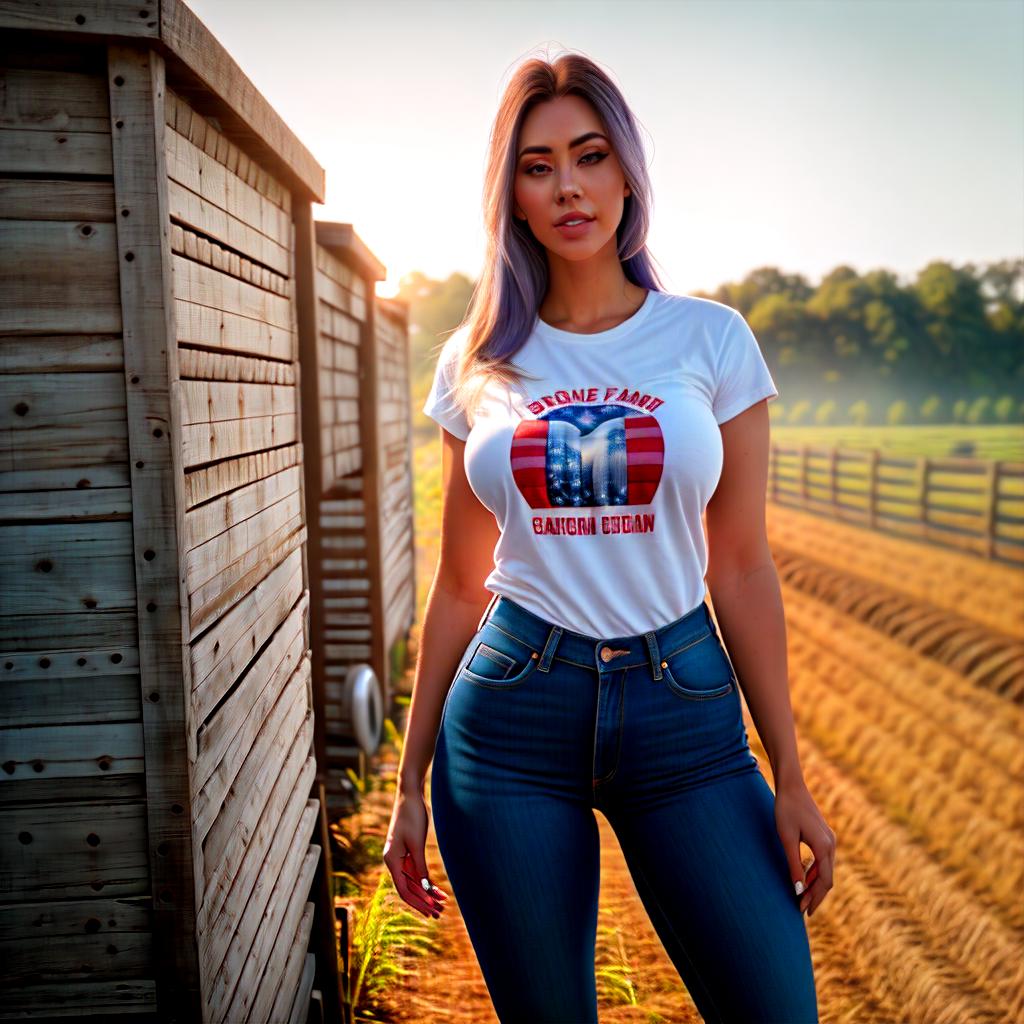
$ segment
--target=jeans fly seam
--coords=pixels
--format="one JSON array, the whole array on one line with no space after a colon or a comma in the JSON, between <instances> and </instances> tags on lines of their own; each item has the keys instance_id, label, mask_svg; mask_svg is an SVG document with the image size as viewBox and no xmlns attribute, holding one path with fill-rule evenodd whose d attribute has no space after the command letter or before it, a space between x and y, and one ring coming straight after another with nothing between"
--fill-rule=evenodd
<instances>
[{"instance_id":1,"label":"jeans fly seam","mask_svg":"<svg viewBox=\"0 0 1024 1024\"><path fill-rule=\"evenodd\" d=\"M621 751L622 733L624 718L625 690L625 682L626 670L621 670L621 685L620 712L617 733L614 760L612 770L602 778L594 778L592 788L608 783L616 774L620 758ZM598 714L595 719L595 748L594 759L596 768L597 748L597 722L599 721L600 701L600 696Z\"/></svg>"}]
</instances>

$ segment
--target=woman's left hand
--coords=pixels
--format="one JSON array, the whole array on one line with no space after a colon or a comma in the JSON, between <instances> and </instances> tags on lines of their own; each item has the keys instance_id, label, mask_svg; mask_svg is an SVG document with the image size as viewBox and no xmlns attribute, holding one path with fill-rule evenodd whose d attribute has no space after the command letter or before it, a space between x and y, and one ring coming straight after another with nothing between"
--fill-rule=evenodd
<instances>
[{"instance_id":1,"label":"woman's left hand","mask_svg":"<svg viewBox=\"0 0 1024 1024\"><path fill-rule=\"evenodd\" d=\"M800 900L800 910L810 917L832 887L836 844L835 834L826 823L802 779L795 782L778 784L775 793L775 814L777 830L785 850L796 895ZM815 859L806 873L800 855L800 840L811 848ZM799 889L795 883L800 883L805 888Z\"/></svg>"}]
</instances>

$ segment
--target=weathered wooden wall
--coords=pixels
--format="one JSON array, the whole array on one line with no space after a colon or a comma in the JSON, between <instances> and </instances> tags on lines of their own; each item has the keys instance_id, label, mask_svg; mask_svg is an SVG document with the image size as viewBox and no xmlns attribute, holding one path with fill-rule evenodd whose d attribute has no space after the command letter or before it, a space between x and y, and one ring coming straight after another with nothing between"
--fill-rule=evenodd
<instances>
[{"instance_id":1,"label":"weathered wooden wall","mask_svg":"<svg viewBox=\"0 0 1024 1024\"><path fill-rule=\"evenodd\" d=\"M384 644L388 648L406 635L415 617L415 570L411 403L409 399L411 384L408 308L392 300L378 299L375 321L375 343L378 365L380 413L381 519L382 525L381 566L384 618Z\"/></svg>"},{"instance_id":2,"label":"weathered wooden wall","mask_svg":"<svg viewBox=\"0 0 1024 1024\"><path fill-rule=\"evenodd\" d=\"M315 289L306 299L312 311L304 319L302 346L306 491L310 505L310 578L314 689L320 721L317 750L325 768L328 795L335 796L345 766L360 767L362 756L354 742L350 669L361 662L371 666L380 684L382 708L387 708L391 695L391 649L406 634L414 616L412 472L410 450L408 311L404 303L375 297L373 284L385 273L349 225L318 221L309 232L315 243L307 257L315 266Z\"/></svg>"},{"instance_id":3,"label":"weathered wooden wall","mask_svg":"<svg viewBox=\"0 0 1024 1024\"><path fill-rule=\"evenodd\" d=\"M291 194L277 180L253 164L187 102L168 91L164 139L171 234L185 510L182 558L186 592L194 767L192 777L198 901L197 931L206 1013L211 1020L268 1020L281 982L293 994L301 957L288 980L281 977L293 947L307 948L312 907L306 903L320 847L309 845L318 806L309 797L315 771L303 554L305 535L299 436Z\"/></svg>"},{"instance_id":4,"label":"weathered wooden wall","mask_svg":"<svg viewBox=\"0 0 1024 1024\"><path fill-rule=\"evenodd\" d=\"M304 1020L312 979L310 888L321 850L312 840L319 804L309 796L315 774L295 310L293 199L289 186L200 112L205 88L145 40L76 41L11 31L0 44L0 431L0 802L1 1016L151 1013L193 1020Z\"/></svg>"}]
</instances>

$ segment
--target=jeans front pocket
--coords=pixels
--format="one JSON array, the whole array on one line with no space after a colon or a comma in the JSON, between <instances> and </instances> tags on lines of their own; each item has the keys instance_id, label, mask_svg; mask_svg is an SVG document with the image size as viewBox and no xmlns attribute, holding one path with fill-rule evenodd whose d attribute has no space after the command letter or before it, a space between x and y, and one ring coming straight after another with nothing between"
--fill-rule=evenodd
<instances>
[{"instance_id":1,"label":"jeans front pocket","mask_svg":"<svg viewBox=\"0 0 1024 1024\"><path fill-rule=\"evenodd\" d=\"M676 696L690 700L710 700L724 697L733 691L735 682L730 662L715 633L710 629L698 637L689 640L682 646L662 656L662 674L668 688Z\"/></svg>"},{"instance_id":2,"label":"jeans front pocket","mask_svg":"<svg viewBox=\"0 0 1024 1024\"><path fill-rule=\"evenodd\" d=\"M511 634L492 621L488 621L474 639L476 645L458 676L476 685L498 689L507 689L521 684L533 673L539 660L539 652L535 652L529 644Z\"/></svg>"}]
</instances>

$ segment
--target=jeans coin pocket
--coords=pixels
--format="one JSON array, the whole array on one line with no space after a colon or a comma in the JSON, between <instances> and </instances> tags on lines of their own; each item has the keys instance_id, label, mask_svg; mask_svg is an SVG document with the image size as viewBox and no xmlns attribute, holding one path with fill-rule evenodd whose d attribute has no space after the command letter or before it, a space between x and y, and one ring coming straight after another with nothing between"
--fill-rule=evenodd
<instances>
[{"instance_id":1,"label":"jeans coin pocket","mask_svg":"<svg viewBox=\"0 0 1024 1024\"><path fill-rule=\"evenodd\" d=\"M539 657L528 644L509 634L493 623L487 623L475 639L475 645L460 674L465 679L478 685L496 688L508 688L524 681L533 671L537 664Z\"/></svg>"},{"instance_id":2,"label":"jeans coin pocket","mask_svg":"<svg viewBox=\"0 0 1024 1024\"><path fill-rule=\"evenodd\" d=\"M691 639L679 648L663 656L661 665L663 677L669 690L677 696L690 700L710 700L723 697L733 691L735 682L730 662L715 633L709 630L699 637Z\"/></svg>"}]
</instances>

